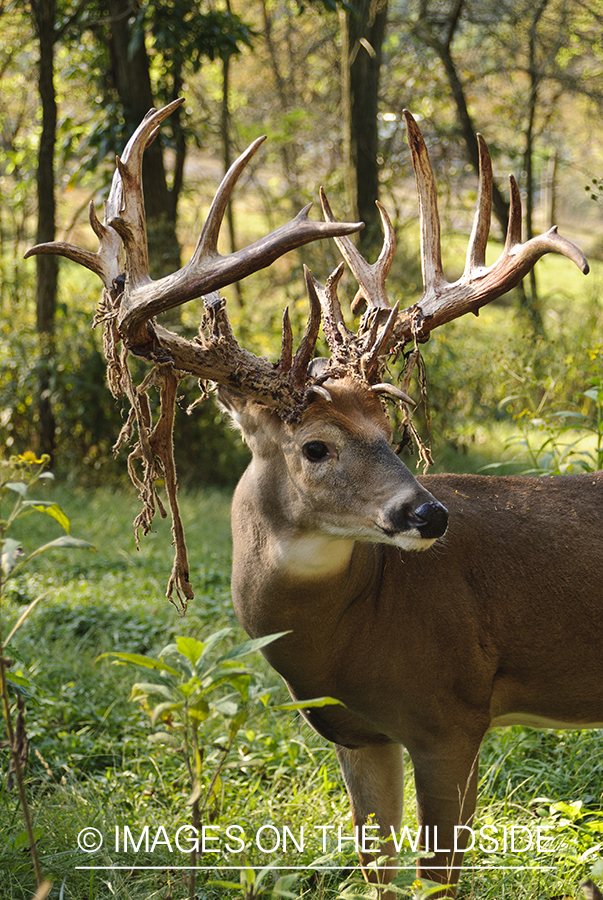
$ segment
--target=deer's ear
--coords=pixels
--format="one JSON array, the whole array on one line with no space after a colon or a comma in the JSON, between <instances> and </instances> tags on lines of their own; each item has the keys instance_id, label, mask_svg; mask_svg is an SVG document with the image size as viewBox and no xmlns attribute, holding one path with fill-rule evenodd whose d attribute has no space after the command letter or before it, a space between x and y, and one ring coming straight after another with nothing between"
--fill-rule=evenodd
<instances>
[{"instance_id":1,"label":"deer's ear","mask_svg":"<svg viewBox=\"0 0 603 900\"><path fill-rule=\"evenodd\" d=\"M242 437L254 454L261 456L266 453L275 458L275 449L282 445L282 424L277 413L265 407L246 396L238 390L220 385L217 390L217 398L219 406L228 414L234 427L241 432Z\"/></svg>"},{"instance_id":2,"label":"deer's ear","mask_svg":"<svg viewBox=\"0 0 603 900\"><path fill-rule=\"evenodd\" d=\"M241 429L243 426L243 419L245 411L249 404L249 402L245 395L234 389L220 385L217 390L216 394L219 406L223 410L229 415L235 426Z\"/></svg>"},{"instance_id":3,"label":"deer's ear","mask_svg":"<svg viewBox=\"0 0 603 900\"><path fill-rule=\"evenodd\" d=\"M274 413L259 404L238 390L220 385L217 390L217 398L219 406L228 414L234 427L241 431L246 441L256 433L260 427L266 427L271 418L278 420Z\"/></svg>"}]
</instances>

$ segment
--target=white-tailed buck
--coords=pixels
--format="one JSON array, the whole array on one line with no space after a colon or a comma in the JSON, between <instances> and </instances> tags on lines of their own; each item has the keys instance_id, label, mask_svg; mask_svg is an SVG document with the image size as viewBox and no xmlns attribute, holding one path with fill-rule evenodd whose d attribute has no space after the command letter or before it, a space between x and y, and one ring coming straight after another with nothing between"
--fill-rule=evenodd
<instances>
[{"instance_id":1,"label":"white-tailed buck","mask_svg":"<svg viewBox=\"0 0 603 900\"><path fill-rule=\"evenodd\" d=\"M386 381L386 361L407 342L424 340L435 327L483 305L515 286L545 252L562 253L587 272L585 256L554 230L521 244L518 188L511 178L510 224L502 256L490 267L485 266L492 178L489 156L482 138L478 207L463 276L449 284L442 273L435 185L423 139L411 115L405 117L417 183L421 219L424 295L406 311L390 308L384 284L394 251L393 229L383 208L384 248L375 265L365 263L347 236L361 226L336 223L323 196L326 223L310 222L306 211L262 240L225 258L216 253L218 229L235 181L260 142L256 141L234 165L220 186L192 259L179 272L154 282L149 278L141 177L141 154L175 104L148 115L132 138L117 166L102 225L91 210L91 223L101 245L95 254L64 243L36 246L30 253L58 253L98 273L105 288L96 319L104 323L110 385L115 394L126 393L133 407L118 443L138 434L128 462L145 504L136 525L148 529L156 506L155 480L165 478L173 516L176 556L170 584L184 604L191 595L171 447L177 381L188 374L217 385L218 397L242 431L254 457L235 491L232 512L234 550L232 590L237 617L252 637L288 631L265 651L297 700L331 695L344 705L309 709L305 715L314 729L335 744L357 826L373 815L386 839L402 825L403 745L414 763L419 825L437 835L437 853L419 863L419 874L440 883L456 885L462 858L458 837L475 813L479 745L489 727L513 724L562 728L603 727L603 473L547 479L440 475L416 479L393 452L384 398L406 404L406 394ZM267 265L289 249L333 235L359 284L359 297L368 307L355 334L346 327L336 294L341 266L321 285L306 273L311 315L299 348L293 355L290 324L284 316L281 359L274 365L238 347L217 290ZM205 307L198 336L188 341L157 324L155 315L203 294ZM141 386L133 385L127 362L129 351L153 366ZM321 314L331 359L312 362ZM154 422L146 393L151 383L160 387L161 412ZM387 882L393 867L380 873ZM365 867L372 855L362 852Z\"/></svg>"}]
</instances>

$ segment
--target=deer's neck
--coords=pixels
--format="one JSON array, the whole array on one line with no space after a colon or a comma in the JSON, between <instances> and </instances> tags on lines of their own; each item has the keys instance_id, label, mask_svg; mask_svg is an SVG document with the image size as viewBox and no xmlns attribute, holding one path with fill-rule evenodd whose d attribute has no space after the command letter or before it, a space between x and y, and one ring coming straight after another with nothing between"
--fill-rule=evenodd
<instances>
[{"instance_id":1,"label":"deer's neck","mask_svg":"<svg viewBox=\"0 0 603 900\"><path fill-rule=\"evenodd\" d=\"M379 551L373 545L361 544L322 533L310 524L301 524L293 522L286 503L280 503L274 492L265 491L252 479L244 476L235 493L232 518L233 540L233 601L240 623L253 636L289 629L310 632L318 625L322 633L328 630L330 622L336 623L346 609L360 597L370 593L377 577Z\"/></svg>"}]
</instances>

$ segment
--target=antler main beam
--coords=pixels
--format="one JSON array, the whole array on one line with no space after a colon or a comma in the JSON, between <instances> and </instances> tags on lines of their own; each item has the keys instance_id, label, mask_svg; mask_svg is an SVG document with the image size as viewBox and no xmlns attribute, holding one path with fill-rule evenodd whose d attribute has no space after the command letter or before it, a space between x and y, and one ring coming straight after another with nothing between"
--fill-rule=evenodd
<instances>
[{"instance_id":1,"label":"antler main beam","mask_svg":"<svg viewBox=\"0 0 603 900\"><path fill-rule=\"evenodd\" d=\"M217 252L218 234L228 202L238 178L265 138L258 138L233 164L220 184L195 250L189 262L178 271L155 281L149 275L147 238L142 189L142 160L144 151L157 134L161 123L183 100L176 100L160 110L152 110L133 134L117 164L109 197L106 203L104 224L100 224L92 208L89 220L99 240L99 252L92 253L65 242L41 244L30 249L26 256L45 253L64 256L88 268L100 277L107 291L115 292L115 280L123 270L121 262L121 244L125 251L125 288L119 298L118 327L122 339L139 354L146 345L150 353L154 339L146 323L156 315L217 290L267 266L291 250L318 239L350 234L363 227L362 223L332 223L309 220L308 215L311 205L303 209L294 219L247 247L224 257Z\"/></svg>"},{"instance_id":2,"label":"antler main beam","mask_svg":"<svg viewBox=\"0 0 603 900\"><path fill-rule=\"evenodd\" d=\"M477 135L479 154L479 178L478 201L463 274L456 282L448 282L444 276L441 256L440 227L437 200L437 187L422 134L412 115L405 109L407 134L416 181L420 217L421 255L424 290L420 300L399 313L391 332L390 347L413 340L426 341L432 330L469 312L477 314L480 308L515 287L543 255L551 252L563 255L573 261L585 275L590 269L583 253L572 243L559 235L556 227L521 244L521 202L516 180L510 176L510 200L509 223L503 253L490 268L485 265L486 248L490 229L493 181L491 159L483 136ZM393 228L385 210L379 205L384 231L383 249L377 261L369 266L347 236L334 239L360 286L351 309L362 300L368 305L367 324L374 315L383 323L383 309L392 309L386 293L385 281L392 261L395 245ZM325 219L331 223L335 221L324 193L321 197Z\"/></svg>"},{"instance_id":3,"label":"antler main beam","mask_svg":"<svg viewBox=\"0 0 603 900\"><path fill-rule=\"evenodd\" d=\"M407 133L416 180L421 224L421 250L424 292L417 304L400 313L396 334L397 340L425 339L433 329L468 312L477 313L481 307L514 288L542 256L550 252L560 254L572 260L585 275L590 269L583 253L572 243L559 235L556 227L521 244L521 201L515 177L510 176L510 200L509 223L503 253L491 267L485 267L485 256L491 216L492 168L487 146L481 135L477 135L479 151L479 183L477 208L467 253L465 271L458 281L449 284L444 277L441 259L439 218L437 204L437 190L426 146L419 128L411 114L404 110Z\"/></svg>"},{"instance_id":4,"label":"antler main beam","mask_svg":"<svg viewBox=\"0 0 603 900\"><path fill-rule=\"evenodd\" d=\"M180 270L155 281L150 278L142 179L142 162L145 149L154 140L164 119L183 102L179 99L160 110L152 110L135 131L117 162L102 224L90 204L90 223L100 245L95 253L66 242L39 244L25 255L52 254L63 256L93 271L101 280L105 290L94 321L103 321L109 385L116 398L125 394L132 408L114 449L133 438L134 423L139 433L127 464L144 506L134 525L147 533L157 508L163 509L157 495L157 478L163 473L172 516L175 551L174 568L168 586L168 597L175 589L182 610L192 596L184 535L178 507L172 435L178 380L186 374L233 388L275 410L285 420L299 419L307 402L308 366L313 355L320 324L320 304L313 296L308 324L297 352L293 355L291 328L286 316L283 325L283 353L278 366L241 348L235 339L219 289L269 265L285 253L317 239L347 235L363 227L361 223L312 222L308 217L309 205L291 221L247 247L224 257L217 250L220 227L232 192L242 172L265 138L258 138L232 165L219 186L191 259ZM204 297L204 310L197 338L188 341L154 321L157 315L198 297ZM154 368L138 387L134 385L128 364L128 351L149 361ZM160 386L161 410L154 425L147 393L151 385ZM135 471L134 462L142 466L141 478Z\"/></svg>"}]
</instances>

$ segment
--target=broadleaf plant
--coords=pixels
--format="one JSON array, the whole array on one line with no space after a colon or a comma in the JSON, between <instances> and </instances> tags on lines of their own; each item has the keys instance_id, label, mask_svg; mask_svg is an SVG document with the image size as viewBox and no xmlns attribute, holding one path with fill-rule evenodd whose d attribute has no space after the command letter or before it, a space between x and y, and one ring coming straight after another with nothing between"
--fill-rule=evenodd
<instances>
[{"instance_id":1,"label":"broadleaf plant","mask_svg":"<svg viewBox=\"0 0 603 900\"><path fill-rule=\"evenodd\" d=\"M33 826L28 804L23 770L27 743L24 720L24 702L21 689L30 687L29 681L18 674L7 674L14 661L5 653L9 642L45 594L38 596L21 615L5 640L3 636L2 616L7 582L16 576L35 557L51 549L95 549L92 544L71 536L69 519L56 502L29 498L31 489L53 478L52 473L43 470L49 461L48 455L38 459L33 452L0 460L0 690L10 752L9 785L14 777L18 788L20 803L25 823L24 841L29 847L37 888L36 897L47 897L51 884L44 878L37 849L37 830ZM8 533L21 518L34 512L48 516L60 524L65 533L27 552L23 548L21 541ZM16 710L9 694L9 687L16 696ZM13 718L16 714L16 724L13 728Z\"/></svg>"},{"instance_id":2,"label":"broadleaf plant","mask_svg":"<svg viewBox=\"0 0 603 900\"><path fill-rule=\"evenodd\" d=\"M201 640L181 635L162 650L156 658L123 652L107 652L97 658L112 658L115 664L130 664L155 673L156 681L139 681L133 685L130 699L140 704L149 716L153 729L149 740L183 756L190 782L190 795L187 802L191 807L192 827L198 834L205 811L219 794L221 786L221 774L238 732L245 723L254 704L260 702L266 705L272 688L264 688L256 671L238 661L284 636L286 631L242 642L212 660L213 652L219 642L233 633L231 628L224 628ZM214 719L223 720L228 736L224 744L210 744L207 724ZM270 706L274 709L298 709L340 702L329 697ZM194 900L196 888L195 870L198 850L192 841L190 860L189 899ZM219 750L219 756L209 771L207 749L211 746Z\"/></svg>"}]
</instances>

